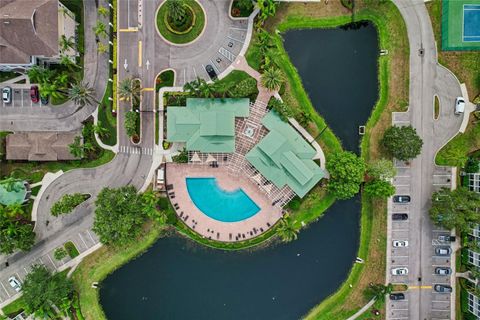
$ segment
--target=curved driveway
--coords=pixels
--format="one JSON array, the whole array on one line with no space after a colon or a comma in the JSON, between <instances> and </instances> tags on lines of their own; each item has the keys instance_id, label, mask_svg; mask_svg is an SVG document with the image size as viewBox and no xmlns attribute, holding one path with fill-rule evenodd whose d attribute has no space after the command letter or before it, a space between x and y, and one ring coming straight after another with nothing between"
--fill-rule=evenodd
<instances>
[{"instance_id":1,"label":"curved driveway","mask_svg":"<svg viewBox=\"0 0 480 320\"><path fill-rule=\"evenodd\" d=\"M432 286L437 283L451 284L450 277L441 277L433 275L435 266L450 266L450 257L442 258L434 256L435 241L431 241L442 231L432 224L428 214L432 192L443 186L451 187L451 169L439 167L434 164L436 152L451 138L457 134L463 118L454 115L453 110L455 98L462 95L460 84L450 71L438 64L436 46L430 18L423 0L393 0L406 22L410 47L410 85L409 110L405 113L393 113L393 123L398 125L411 124L422 138L424 142L422 154L408 164L396 162L400 172L395 179L397 193L404 193L412 195L412 201L408 206L389 203L389 212L409 212L409 221L402 224L389 220L389 226L387 248L387 282L405 282L413 289L408 291L407 302L395 302L387 303L387 319L401 318L418 320L429 319L450 319L454 311L455 301L454 294L450 295L433 293ZM391 276L390 267L408 266L409 272L408 277ZM402 250L391 248L391 240L409 240L409 248ZM434 120L434 94L440 97L440 115L438 120ZM420 48L424 50L423 57L420 53Z\"/></svg>"}]
</instances>

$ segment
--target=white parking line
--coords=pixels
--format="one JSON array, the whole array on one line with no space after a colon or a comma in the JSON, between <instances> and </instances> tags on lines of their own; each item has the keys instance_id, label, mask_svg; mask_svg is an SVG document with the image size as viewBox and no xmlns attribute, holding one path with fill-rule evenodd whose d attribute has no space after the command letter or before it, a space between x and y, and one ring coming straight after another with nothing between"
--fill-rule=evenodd
<instances>
[{"instance_id":1,"label":"white parking line","mask_svg":"<svg viewBox=\"0 0 480 320\"><path fill-rule=\"evenodd\" d=\"M84 244L87 249L90 247L88 246L87 245L80 233L78 234L80 238Z\"/></svg>"},{"instance_id":2,"label":"white parking line","mask_svg":"<svg viewBox=\"0 0 480 320\"><path fill-rule=\"evenodd\" d=\"M56 266L51 257L47 254L47 256L54 267L56 270Z\"/></svg>"},{"instance_id":3,"label":"white parking line","mask_svg":"<svg viewBox=\"0 0 480 320\"><path fill-rule=\"evenodd\" d=\"M400 185L392 184L396 187L409 187L410 185L411 184L401 185Z\"/></svg>"},{"instance_id":4,"label":"white parking line","mask_svg":"<svg viewBox=\"0 0 480 320\"><path fill-rule=\"evenodd\" d=\"M8 297L12 297L11 296L6 289L2 282L0 282L0 283L2 286L4 290L8 296Z\"/></svg>"},{"instance_id":5,"label":"white parking line","mask_svg":"<svg viewBox=\"0 0 480 320\"><path fill-rule=\"evenodd\" d=\"M395 256L397 255L393 256L393 257L398 258L407 258L410 256ZM393 250L392 251L393 253Z\"/></svg>"},{"instance_id":6,"label":"white parking line","mask_svg":"<svg viewBox=\"0 0 480 320\"><path fill-rule=\"evenodd\" d=\"M450 303L450 301L446 300L444 301L436 300L432 300L433 303Z\"/></svg>"},{"instance_id":7,"label":"white parking line","mask_svg":"<svg viewBox=\"0 0 480 320\"><path fill-rule=\"evenodd\" d=\"M227 36L227 38L243 44L244 42L244 41L234 38L230 36Z\"/></svg>"},{"instance_id":8,"label":"white parking line","mask_svg":"<svg viewBox=\"0 0 480 320\"><path fill-rule=\"evenodd\" d=\"M247 29L243 28L234 27L230 27L230 29L240 30L245 31L247 31Z\"/></svg>"},{"instance_id":9,"label":"white parking line","mask_svg":"<svg viewBox=\"0 0 480 320\"><path fill-rule=\"evenodd\" d=\"M88 234L93 243L97 243L96 242L92 236L89 230L86 230L86 231Z\"/></svg>"}]
</instances>

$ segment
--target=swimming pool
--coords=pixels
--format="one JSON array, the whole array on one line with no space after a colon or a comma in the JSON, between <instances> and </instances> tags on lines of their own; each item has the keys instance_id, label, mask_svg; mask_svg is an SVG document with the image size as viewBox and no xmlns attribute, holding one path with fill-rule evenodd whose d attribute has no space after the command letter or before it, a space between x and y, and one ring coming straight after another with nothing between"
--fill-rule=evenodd
<instances>
[{"instance_id":1,"label":"swimming pool","mask_svg":"<svg viewBox=\"0 0 480 320\"><path fill-rule=\"evenodd\" d=\"M188 177L186 181L187 188L190 198L198 209L211 218L223 222L237 222L248 218L256 214L260 209L254 201L241 189L230 192L222 189L218 185L216 178L210 177L194 178Z\"/></svg>"}]
</instances>

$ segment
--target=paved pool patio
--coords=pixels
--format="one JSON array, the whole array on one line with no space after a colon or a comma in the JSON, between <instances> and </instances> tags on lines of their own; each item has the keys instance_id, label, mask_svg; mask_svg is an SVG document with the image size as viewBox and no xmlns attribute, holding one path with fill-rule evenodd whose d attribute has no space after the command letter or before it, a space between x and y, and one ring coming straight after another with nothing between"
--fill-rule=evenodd
<instances>
[{"instance_id":1,"label":"paved pool patio","mask_svg":"<svg viewBox=\"0 0 480 320\"><path fill-rule=\"evenodd\" d=\"M282 209L278 206L273 206L270 200L264 192L250 179L246 176L238 175L229 170L224 166L213 168L208 165L202 164L186 164L168 163L166 166L166 184L171 186L167 192L170 200L175 209L177 216L189 227L203 237L224 242L232 242L241 241L256 237L265 232L276 224L282 216ZM223 222L211 218L199 210L192 201L187 190L186 177L215 177L220 188L228 191L232 191L240 188L260 207L260 211L251 217L241 221L235 222Z\"/></svg>"}]
</instances>

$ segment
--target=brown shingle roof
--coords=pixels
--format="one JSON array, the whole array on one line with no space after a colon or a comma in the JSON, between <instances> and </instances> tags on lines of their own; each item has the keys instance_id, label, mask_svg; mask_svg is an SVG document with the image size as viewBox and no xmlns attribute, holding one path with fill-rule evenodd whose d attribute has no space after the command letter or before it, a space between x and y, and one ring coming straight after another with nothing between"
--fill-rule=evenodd
<instances>
[{"instance_id":1,"label":"brown shingle roof","mask_svg":"<svg viewBox=\"0 0 480 320\"><path fill-rule=\"evenodd\" d=\"M46 161L71 160L77 159L70 153L68 145L74 142L74 138L80 135L80 132L75 131L73 132L25 132L10 134L6 137L6 160L13 160Z\"/></svg>"},{"instance_id":2,"label":"brown shingle roof","mask_svg":"<svg viewBox=\"0 0 480 320\"><path fill-rule=\"evenodd\" d=\"M58 55L59 51L58 10L58 0L0 0L0 63L26 63L30 62L30 56L44 56L49 57Z\"/></svg>"}]
</instances>

